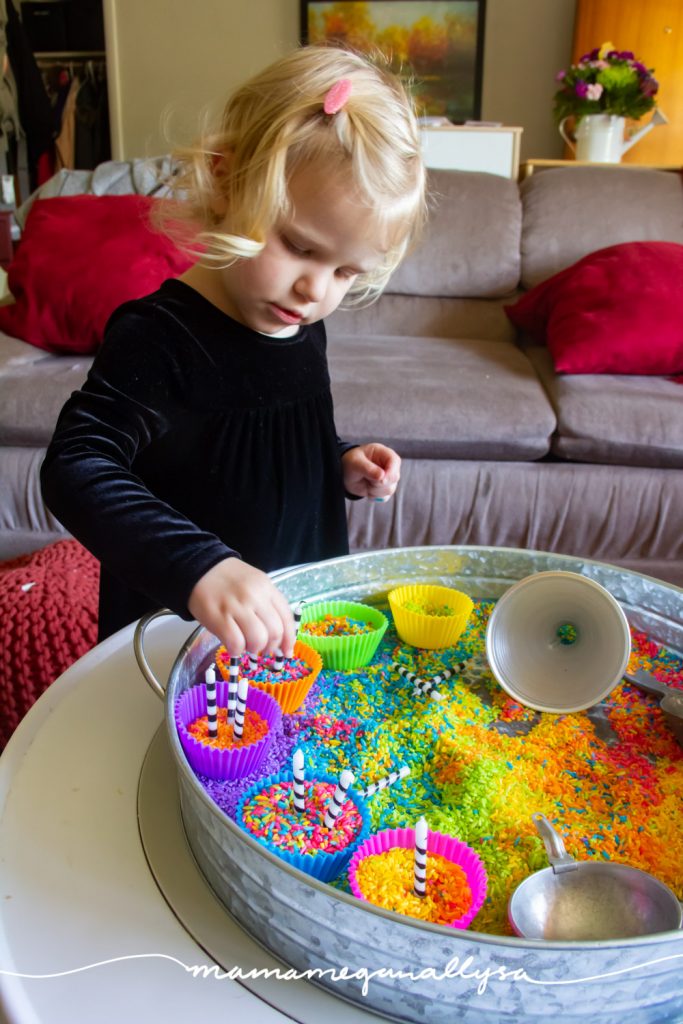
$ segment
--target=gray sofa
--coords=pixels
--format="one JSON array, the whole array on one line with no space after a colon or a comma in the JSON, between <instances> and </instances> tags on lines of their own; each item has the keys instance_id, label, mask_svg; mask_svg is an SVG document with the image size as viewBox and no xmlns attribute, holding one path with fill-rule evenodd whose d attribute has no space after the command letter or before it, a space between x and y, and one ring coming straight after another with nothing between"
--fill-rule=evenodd
<instances>
[{"instance_id":1,"label":"gray sofa","mask_svg":"<svg viewBox=\"0 0 683 1024\"><path fill-rule=\"evenodd\" d=\"M431 172L432 213L425 239L395 275L385 295L368 309L338 311L328 320L329 356L339 433L345 438L384 440L403 455L403 477L395 499L388 503L349 502L350 537L353 550L427 544L479 544L552 551L612 562L683 586L683 385L663 377L555 374L548 350L519 338L502 308L519 294L594 250L625 241L664 240L683 244L683 187L678 173L634 168L567 167L538 170L521 184L485 173ZM87 373L88 358L49 355L18 340L0 336L0 558L28 552L63 535L39 498L38 469L60 406ZM657 309L652 310L652 331L657 330Z\"/></svg>"}]
</instances>

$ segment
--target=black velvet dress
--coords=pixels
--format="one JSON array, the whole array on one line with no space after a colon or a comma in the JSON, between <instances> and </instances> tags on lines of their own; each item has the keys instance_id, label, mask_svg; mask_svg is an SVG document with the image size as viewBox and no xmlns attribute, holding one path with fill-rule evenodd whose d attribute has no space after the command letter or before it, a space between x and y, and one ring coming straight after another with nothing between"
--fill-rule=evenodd
<instances>
[{"instance_id":1,"label":"black velvet dress","mask_svg":"<svg viewBox=\"0 0 683 1024\"><path fill-rule=\"evenodd\" d=\"M323 323L302 327L293 338L269 338L237 323L183 282L169 279L154 295L120 306L108 323L105 339L82 389L71 396L61 413L41 471L42 493L51 512L103 563L100 596L100 640L155 607L168 607L187 620L189 594L202 575L224 558L237 552L245 561L265 571L349 552L340 455L351 446L340 443L335 431Z\"/></svg>"}]
</instances>

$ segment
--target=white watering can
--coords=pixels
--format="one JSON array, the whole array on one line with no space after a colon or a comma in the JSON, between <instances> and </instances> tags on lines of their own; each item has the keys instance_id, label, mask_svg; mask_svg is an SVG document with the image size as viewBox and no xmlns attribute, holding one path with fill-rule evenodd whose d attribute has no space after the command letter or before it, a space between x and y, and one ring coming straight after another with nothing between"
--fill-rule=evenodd
<instances>
[{"instance_id":1,"label":"white watering can","mask_svg":"<svg viewBox=\"0 0 683 1024\"><path fill-rule=\"evenodd\" d=\"M655 109L650 122L632 135L628 140L624 139L625 117L607 114L598 114L586 115L579 121L575 133L575 139L571 138L565 130L565 124L568 118L564 118L559 125L560 134L575 154L576 159L580 161L603 163L619 163L622 155L654 127L668 123L668 119L659 109Z\"/></svg>"}]
</instances>

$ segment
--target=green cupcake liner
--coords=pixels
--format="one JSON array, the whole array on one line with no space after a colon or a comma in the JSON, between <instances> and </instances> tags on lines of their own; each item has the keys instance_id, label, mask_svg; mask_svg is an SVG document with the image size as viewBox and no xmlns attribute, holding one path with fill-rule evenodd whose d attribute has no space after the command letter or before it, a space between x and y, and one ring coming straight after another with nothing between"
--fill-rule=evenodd
<instances>
[{"instance_id":1,"label":"green cupcake liner","mask_svg":"<svg viewBox=\"0 0 683 1024\"><path fill-rule=\"evenodd\" d=\"M371 632L344 636L317 636L300 629L300 639L320 654L325 668L340 671L347 671L362 667L371 661L388 626L388 618L375 608L364 604L338 600L313 602L304 606L301 622L301 628L308 622L315 621L327 615L346 617L367 622L375 627Z\"/></svg>"}]
</instances>

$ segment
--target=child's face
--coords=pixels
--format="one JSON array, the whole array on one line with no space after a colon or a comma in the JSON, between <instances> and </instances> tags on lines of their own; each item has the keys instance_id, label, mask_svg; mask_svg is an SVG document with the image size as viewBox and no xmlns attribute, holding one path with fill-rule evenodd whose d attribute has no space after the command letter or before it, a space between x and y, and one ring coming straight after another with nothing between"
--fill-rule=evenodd
<instances>
[{"instance_id":1,"label":"child's face","mask_svg":"<svg viewBox=\"0 0 683 1024\"><path fill-rule=\"evenodd\" d=\"M381 259L386 246L368 209L357 201L340 177L326 176L314 166L297 172L290 181L291 215L268 234L265 247L257 257L240 261L220 272L225 311L241 323L263 333L275 333L287 327L319 321L336 309L359 274L373 269Z\"/></svg>"}]
</instances>

